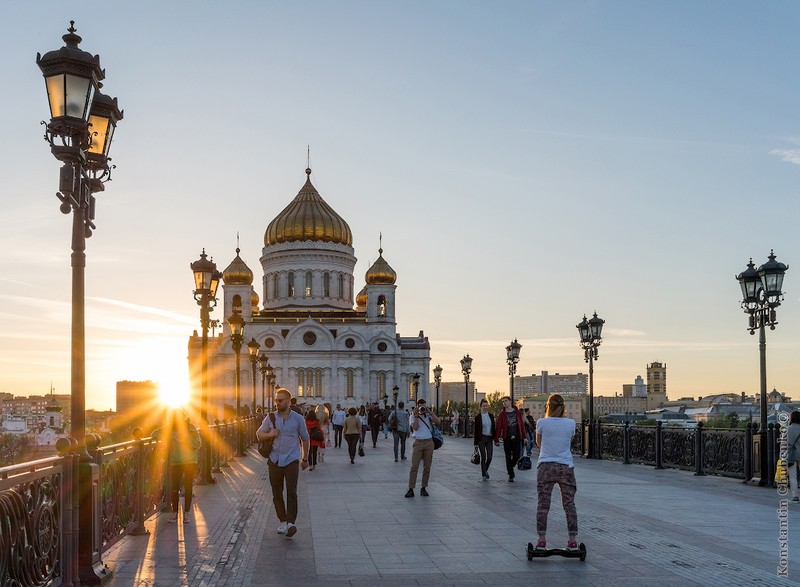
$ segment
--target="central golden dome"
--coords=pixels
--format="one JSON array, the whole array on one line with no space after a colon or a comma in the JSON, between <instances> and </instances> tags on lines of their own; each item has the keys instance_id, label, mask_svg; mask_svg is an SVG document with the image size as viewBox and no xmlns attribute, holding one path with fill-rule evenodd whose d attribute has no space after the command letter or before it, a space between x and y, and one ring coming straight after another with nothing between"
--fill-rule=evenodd
<instances>
[{"instance_id":1,"label":"central golden dome","mask_svg":"<svg viewBox=\"0 0 800 587\"><path fill-rule=\"evenodd\" d=\"M265 246L280 243L296 241L321 241L352 245L352 232L345 220L341 217L325 202L311 182L310 177L311 169L306 168L307 179L305 184L289 205L270 222L265 233L264 242Z\"/></svg>"}]
</instances>

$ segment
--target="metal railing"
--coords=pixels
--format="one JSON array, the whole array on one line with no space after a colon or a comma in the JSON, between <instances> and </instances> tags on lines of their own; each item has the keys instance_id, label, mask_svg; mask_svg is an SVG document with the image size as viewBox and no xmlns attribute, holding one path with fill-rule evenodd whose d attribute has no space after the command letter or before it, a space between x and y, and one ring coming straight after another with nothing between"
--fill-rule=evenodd
<instances>
[{"instance_id":1,"label":"metal railing","mask_svg":"<svg viewBox=\"0 0 800 587\"><path fill-rule=\"evenodd\" d=\"M106 446L99 446L99 437L89 433L86 438L86 448L91 460L82 457L75 439L60 439L56 445L60 455L0 468L0 586L29 587L52 587L94 583L111 572L102 562L102 552L127 535L148 534L143 521L168 506L169 476L165 443L156 438L142 436L137 428L133 440ZM217 473L236 456L240 447L247 447L255 441L255 431L260 423L253 416L241 420L218 423L209 427L204 437L213 440L202 445L200 451L211 451L210 461ZM82 503L90 512L80 512Z\"/></svg>"},{"instance_id":2,"label":"metal railing","mask_svg":"<svg viewBox=\"0 0 800 587\"><path fill-rule=\"evenodd\" d=\"M756 423L750 424L743 428L708 429L701 422L693 429L668 427L659 422L654 426L645 426L628 423L614 424L597 421L591 427L586 420L578 424L571 448L573 453L586 456L589 435L594 434L595 454L590 458L620 460L627 464L635 463L653 466L658 469L673 468L694 471L696 475L714 474L749 480L760 473L758 454L760 449ZM767 478L774 478L774 468L778 453L777 444L780 429L773 424L768 425L768 444L770 473Z\"/></svg>"}]
</instances>

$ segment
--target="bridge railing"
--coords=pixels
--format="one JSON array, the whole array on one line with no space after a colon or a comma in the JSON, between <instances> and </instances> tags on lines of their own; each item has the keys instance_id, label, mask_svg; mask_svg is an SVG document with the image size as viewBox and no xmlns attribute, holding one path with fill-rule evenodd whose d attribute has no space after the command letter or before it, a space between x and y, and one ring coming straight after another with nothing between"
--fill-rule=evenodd
<instances>
[{"instance_id":1,"label":"bridge railing","mask_svg":"<svg viewBox=\"0 0 800 587\"><path fill-rule=\"evenodd\" d=\"M757 423L742 428L705 428L702 422L692 429L663 426L662 422L651 425L604 423L597 420L592 427L587 420L577 424L571 447L574 454L586 455L589 434L593 434L596 440L594 458L620 460L627 464L633 463L653 466L657 468L674 468L694 471L696 475L714 474L749 480L759 472ZM777 456L776 442L778 435L773 424L769 424L769 437L770 452Z\"/></svg>"},{"instance_id":2,"label":"bridge railing","mask_svg":"<svg viewBox=\"0 0 800 587\"><path fill-rule=\"evenodd\" d=\"M143 436L137 428L134 440L100 447L99 436L86 434L87 455L81 453L75 439L60 439L57 444L58 456L0 468L0 586L29 587L56 587L62 585L93 584L110 571L102 564L101 553L127 535L147 534L144 520L168 506L169 471L167 465L166 443L156 438ZM238 454L240 432L242 448L252 445L259 422L253 416L236 421L218 423L209 427L207 437L213 440L201 446L201 451L210 451L210 462L218 471Z\"/></svg>"}]
</instances>

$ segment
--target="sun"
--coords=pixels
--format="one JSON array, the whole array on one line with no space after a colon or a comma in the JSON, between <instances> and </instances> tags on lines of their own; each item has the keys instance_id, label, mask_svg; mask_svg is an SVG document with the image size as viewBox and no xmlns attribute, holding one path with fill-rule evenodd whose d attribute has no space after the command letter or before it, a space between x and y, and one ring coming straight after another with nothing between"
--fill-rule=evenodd
<instances>
[{"instance_id":1,"label":"sun","mask_svg":"<svg viewBox=\"0 0 800 587\"><path fill-rule=\"evenodd\" d=\"M176 372L166 372L157 378L159 390L159 396L162 403L170 407L177 408L185 405L189 402L190 396L188 374L184 373L180 374Z\"/></svg>"}]
</instances>

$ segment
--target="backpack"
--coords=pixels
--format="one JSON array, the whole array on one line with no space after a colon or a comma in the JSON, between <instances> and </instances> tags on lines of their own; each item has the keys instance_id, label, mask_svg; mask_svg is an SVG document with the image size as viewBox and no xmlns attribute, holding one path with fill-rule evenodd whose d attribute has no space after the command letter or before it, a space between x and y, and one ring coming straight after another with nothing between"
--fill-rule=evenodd
<instances>
[{"instance_id":1,"label":"backpack","mask_svg":"<svg viewBox=\"0 0 800 587\"><path fill-rule=\"evenodd\" d=\"M259 440L258 445L258 451L261 456L268 459L272 451L273 446L274 438L264 440ZM269 414L269 418L274 429L276 426L276 422L274 412Z\"/></svg>"},{"instance_id":2,"label":"backpack","mask_svg":"<svg viewBox=\"0 0 800 587\"><path fill-rule=\"evenodd\" d=\"M314 441L321 442L325 440L324 434L321 428L317 425L311 429L310 434L310 439Z\"/></svg>"},{"instance_id":3,"label":"backpack","mask_svg":"<svg viewBox=\"0 0 800 587\"><path fill-rule=\"evenodd\" d=\"M389 431L393 432L397 430L397 423L396 412L393 411L389 417L388 420L388 427Z\"/></svg>"}]
</instances>

